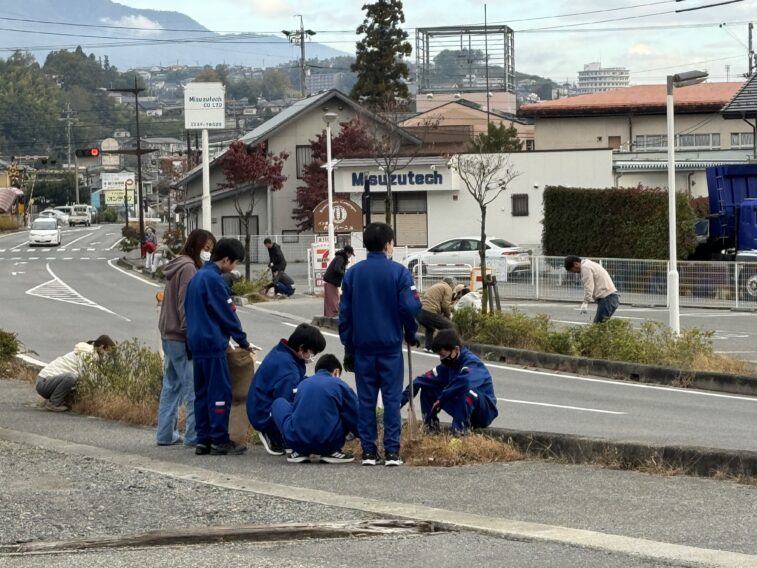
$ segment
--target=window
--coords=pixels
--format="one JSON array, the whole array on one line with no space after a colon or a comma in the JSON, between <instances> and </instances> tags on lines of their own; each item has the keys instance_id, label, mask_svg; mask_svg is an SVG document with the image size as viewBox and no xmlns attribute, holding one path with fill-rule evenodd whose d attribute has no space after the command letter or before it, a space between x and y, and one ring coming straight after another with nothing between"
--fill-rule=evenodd
<instances>
[{"instance_id":1,"label":"window","mask_svg":"<svg viewBox=\"0 0 757 568\"><path fill-rule=\"evenodd\" d=\"M685 133L676 135L676 147L682 149L716 149L720 148L720 133ZM637 135L635 139L635 149L638 151L658 151L667 149L667 135Z\"/></svg>"},{"instance_id":2,"label":"window","mask_svg":"<svg viewBox=\"0 0 757 568\"><path fill-rule=\"evenodd\" d=\"M312 160L312 148L308 145L304 146L298 145L296 148L296 161L297 179L302 179L304 172L305 168Z\"/></svg>"},{"instance_id":3,"label":"window","mask_svg":"<svg viewBox=\"0 0 757 568\"><path fill-rule=\"evenodd\" d=\"M533 140L526 140L526 151L534 151L535 149L535 141Z\"/></svg>"},{"instance_id":4,"label":"window","mask_svg":"<svg viewBox=\"0 0 757 568\"><path fill-rule=\"evenodd\" d=\"M455 239L447 241L436 246L429 250L429 252L439 253L442 252L449 252L459 250L460 240Z\"/></svg>"},{"instance_id":5,"label":"window","mask_svg":"<svg viewBox=\"0 0 757 568\"><path fill-rule=\"evenodd\" d=\"M753 148L754 137L753 133L741 132L743 133L731 133L731 148Z\"/></svg>"},{"instance_id":6,"label":"window","mask_svg":"<svg viewBox=\"0 0 757 568\"><path fill-rule=\"evenodd\" d=\"M511 196L512 200L512 216L529 216L528 205L528 194L514 194Z\"/></svg>"}]
</instances>

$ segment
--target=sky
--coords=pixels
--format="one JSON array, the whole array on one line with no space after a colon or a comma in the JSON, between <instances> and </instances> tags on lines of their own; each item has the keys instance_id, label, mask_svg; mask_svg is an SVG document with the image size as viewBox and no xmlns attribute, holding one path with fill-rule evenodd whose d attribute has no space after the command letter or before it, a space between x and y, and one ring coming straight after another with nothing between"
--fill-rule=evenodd
<instances>
[{"instance_id":1,"label":"sky","mask_svg":"<svg viewBox=\"0 0 757 568\"><path fill-rule=\"evenodd\" d=\"M713 81L737 80L747 69L747 22L757 14L757 0L750 0L684 13L670 13L677 10L718 3L725 0L576 0L569 3L562 0L507 0L487 3L487 22L504 23L515 29L515 66L518 71L550 77L556 81L575 81L577 72L586 63L598 61L604 66L622 66L630 69L632 84L661 83L668 74L694 69L707 70ZM280 33L280 30L297 28L300 20L294 14L303 14L305 27L317 31L317 41L354 54L355 29L364 19L361 7L366 0L115 0L130 7L180 11L211 30ZM477 0L405 0L404 5L406 21L404 26L413 40L415 27L470 24L484 24L484 2ZM702 27L669 29L658 26L698 25ZM570 25L572 31L543 29ZM604 31L585 31L594 28ZM588 14L576 13L602 11Z\"/></svg>"}]
</instances>

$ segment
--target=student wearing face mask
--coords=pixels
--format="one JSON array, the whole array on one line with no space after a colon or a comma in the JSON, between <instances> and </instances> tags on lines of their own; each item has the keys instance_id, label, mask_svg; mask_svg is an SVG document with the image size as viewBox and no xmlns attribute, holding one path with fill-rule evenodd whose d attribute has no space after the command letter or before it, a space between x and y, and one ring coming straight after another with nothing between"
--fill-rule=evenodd
<instances>
[{"instance_id":1,"label":"student wearing face mask","mask_svg":"<svg viewBox=\"0 0 757 568\"><path fill-rule=\"evenodd\" d=\"M420 394L422 416L426 427L433 431L439 428L438 414L443 410L452 417L452 434L460 435L468 433L471 428L484 428L489 426L498 415L491 375L486 367L478 357L462 345L459 335L452 328L437 331L432 343L432 349L439 357L442 364L413 380L413 395ZM403 392L402 403L403 407L410 400L410 387Z\"/></svg>"},{"instance_id":2,"label":"student wearing face mask","mask_svg":"<svg viewBox=\"0 0 757 568\"><path fill-rule=\"evenodd\" d=\"M325 349L326 343L324 336L317 327L303 323L298 326L287 340L283 339L265 357L256 372L247 397L247 412L250 423L257 432L266 451L272 455L285 455L285 445L282 436L271 415L271 411L274 400L281 398L289 402L293 402L295 389L305 377L307 363L312 362L314 357Z\"/></svg>"},{"instance_id":3,"label":"student wearing face mask","mask_svg":"<svg viewBox=\"0 0 757 568\"><path fill-rule=\"evenodd\" d=\"M186 345L186 318L184 308L187 286L194 275L209 259L216 242L215 238L210 232L197 228L189 234L185 243L178 256L166 265L164 272L167 281L159 317L159 327L164 355L164 373L157 420L156 441L160 446L184 443L188 446L194 446L197 442L196 438L194 412L194 378L192 362L188 357ZM178 430L178 412L181 405L186 406L186 425L183 439Z\"/></svg>"}]
</instances>

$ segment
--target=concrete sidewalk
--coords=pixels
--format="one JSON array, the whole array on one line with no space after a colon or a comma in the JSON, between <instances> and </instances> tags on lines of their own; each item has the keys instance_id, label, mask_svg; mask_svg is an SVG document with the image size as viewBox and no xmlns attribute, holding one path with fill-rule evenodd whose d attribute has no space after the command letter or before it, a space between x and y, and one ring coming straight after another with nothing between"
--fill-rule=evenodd
<instances>
[{"instance_id":1,"label":"concrete sidewalk","mask_svg":"<svg viewBox=\"0 0 757 568\"><path fill-rule=\"evenodd\" d=\"M753 537L757 521L757 488L724 481L685 477L670 477L531 461L450 468L363 468L357 465L333 466L290 464L255 447L242 457L198 457L182 447L155 447L152 430L91 418L41 411L34 405L37 398L30 384L0 381L0 439L40 447L218 487L356 510L364 514L409 517L448 523L459 528L471 528L520 540L533 540L636 556L676 565L757 566L757 543Z\"/></svg>"}]
</instances>

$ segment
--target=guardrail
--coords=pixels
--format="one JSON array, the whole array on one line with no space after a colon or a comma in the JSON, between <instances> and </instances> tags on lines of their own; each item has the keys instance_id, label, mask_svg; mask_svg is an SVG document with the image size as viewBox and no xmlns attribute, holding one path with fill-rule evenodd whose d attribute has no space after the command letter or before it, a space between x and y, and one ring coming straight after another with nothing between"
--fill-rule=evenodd
<instances>
[{"instance_id":1,"label":"guardrail","mask_svg":"<svg viewBox=\"0 0 757 568\"><path fill-rule=\"evenodd\" d=\"M700 261L678 261L680 306L693 307L757 310L757 263ZM528 268L509 272L500 267L494 267L500 296L503 300L540 300L581 302L583 292L580 275L567 272L564 268L564 257L532 256ZM669 262L660 260L593 258L608 271L619 291L621 303L638 305L666 307L668 303L667 277ZM412 271L418 290L422 292L430 286L446 277L453 277L463 284L470 282L471 265L440 265L440 267L450 267L441 274L429 274L415 266Z\"/></svg>"}]
</instances>

